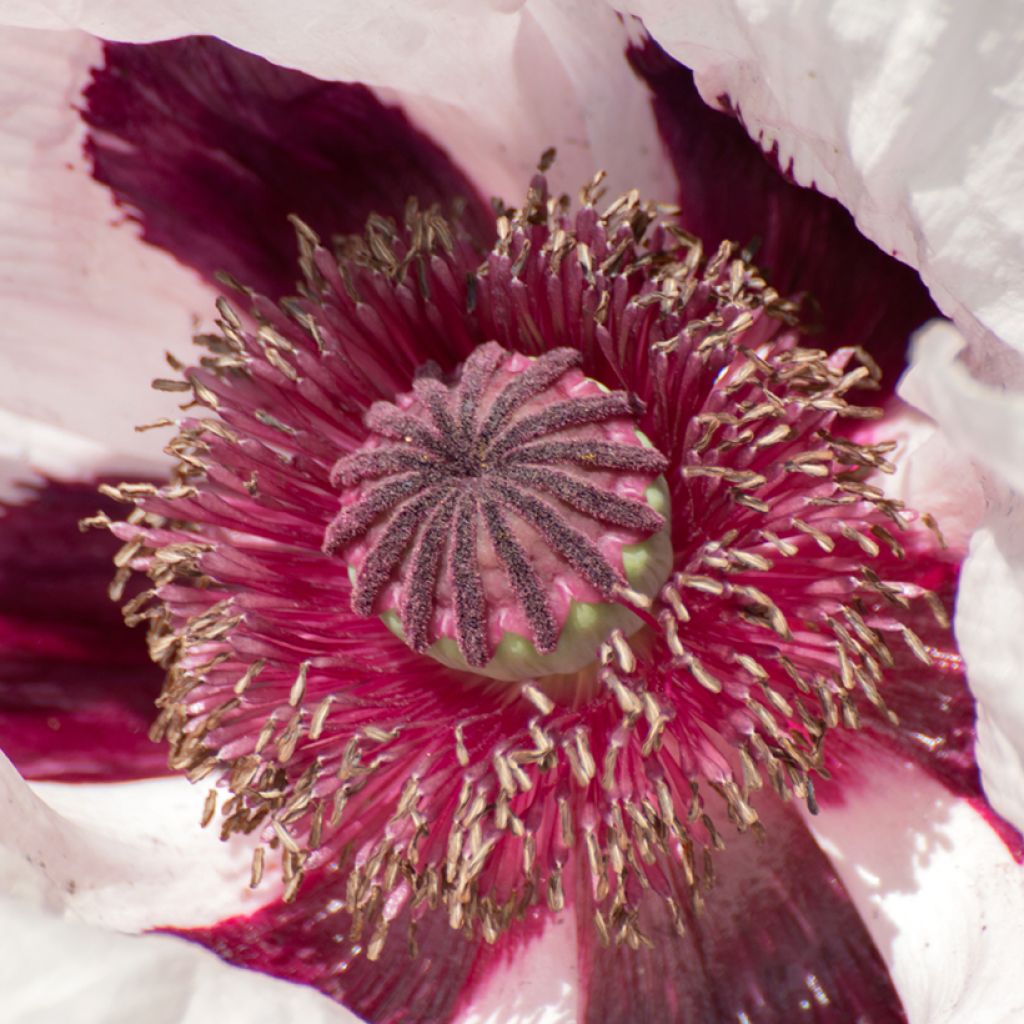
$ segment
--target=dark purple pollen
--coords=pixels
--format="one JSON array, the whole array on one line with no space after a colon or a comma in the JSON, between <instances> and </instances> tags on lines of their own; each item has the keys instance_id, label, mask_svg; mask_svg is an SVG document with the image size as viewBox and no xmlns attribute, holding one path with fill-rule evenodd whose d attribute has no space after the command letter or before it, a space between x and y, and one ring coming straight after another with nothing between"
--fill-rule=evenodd
<instances>
[{"instance_id":1,"label":"dark purple pollen","mask_svg":"<svg viewBox=\"0 0 1024 1024\"><path fill-rule=\"evenodd\" d=\"M510 531L507 523L496 503L484 500L483 507L488 530L496 552L503 563L510 585L525 611L533 632L534 645L542 653L549 653L556 648L558 631L546 597L536 574L530 565L526 553Z\"/></svg>"},{"instance_id":2,"label":"dark purple pollen","mask_svg":"<svg viewBox=\"0 0 1024 1024\"><path fill-rule=\"evenodd\" d=\"M372 615L374 601L381 588L386 584L394 569L401 559L413 537L422 524L425 516L436 502L438 491L432 487L402 505L388 523L386 528L364 564L352 596L352 608L360 614Z\"/></svg>"},{"instance_id":3,"label":"dark purple pollen","mask_svg":"<svg viewBox=\"0 0 1024 1024\"><path fill-rule=\"evenodd\" d=\"M468 663L474 665L485 664L490 656L486 639L487 611L483 586L476 559L470 558L453 558L452 563L452 573L455 595L455 609L458 635L464 638L467 646L464 655ZM477 526L479 513L476 496L469 492L463 492L456 515L454 538L456 551L475 551L477 546Z\"/></svg>"},{"instance_id":4,"label":"dark purple pollen","mask_svg":"<svg viewBox=\"0 0 1024 1024\"><path fill-rule=\"evenodd\" d=\"M508 463L572 463L592 468L615 469L640 473L663 473L668 467L668 461L658 450L601 442L564 442L551 441L524 446L509 454Z\"/></svg>"},{"instance_id":5,"label":"dark purple pollen","mask_svg":"<svg viewBox=\"0 0 1024 1024\"><path fill-rule=\"evenodd\" d=\"M488 342L476 348L463 365L463 371L457 391L458 415L460 426L464 431L472 431L475 426L475 413L484 388L506 355L505 350L495 342Z\"/></svg>"},{"instance_id":6,"label":"dark purple pollen","mask_svg":"<svg viewBox=\"0 0 1024 1024\"><path fill-rule=\"evenodd\" d=\"M406 471L419 470L435 461L434 457L410 451L398 445L357 452L338 461L334 467L331 476L331 482L335 487L343 485L349 486L364 480L374 479Z\"/></svg>"},{"instance_id":7,"label":"dark purple pollen","mask_svg":"<svg viewBox=\"0 0 1024 1024\"><path fill-rule=\"evenodd\" d=\"M634 395L623 392L614 392L609 394L562 401L538 413L525 417L504 434L498 437L490 450L491 457L505 456L509 451L530 440L572 427L582 426L621 417L635 417L644 411L643 403Z\"/></svg>"},{"instance_id":8,"label":"dark purple pollen","mask_svg":"<svg viewBox=\"0 0 1024 1024\"><path fill-rule=\"evenodd\" d=\"M493 402L489 415L478 433L478 442L488 443L514 410L536 395L543 392L569 369L581 363L581 354L575 349L556 349L534 363L507 385Z\"/></svg>"},{"instance_id":9,"label":"dark purple pollen","mask_svg":"<svg viewBox=\"0 0 1024 1024\"><path fill-rule=\"evenodd\" d=\"M401 611L401 619L406 641L413 649L422 652L430 645L430 620L433 609L433 599L446 542L451 533L452 522L459 495L457 491L450 491L442 503L431 514L419 536L412 558L411 585Z\"/></svg>"},{"instance_id":10,"label":"dark purple pollen","mask_svg":"<svg viewBox=\"0 0 1024 1024\"><path fill-rule=\"evenodd\" d=\"M560 631L535 563L539 557L555 558L609 599L628 584L619 568L612 565L592 540L572 524L581 518L649 535L663 528L666 521L644 502L620 496L609 487L607 470L654 475L667 466L662 454L637 444L614 443L580 434L580 428L635 416L644 406L634 395L619 392L566 399L564 390L552 393L552 404L537 412L537 401L582 360L575 349L555 349L534 360L499 386L494 375L513 356L494 342L476 348L450 386L431 373L418 374L411 393L397 403L375 402L365 417L373 445L338 459L331 479L345 491L343 506L326 531L324 549L328 554L361 537L367 544L352 593L352 608L359 614L372 614L387 586L396 579L403 583L400 616L407 644L421 652L434 642L439 586L444 579L451 584L455 639L466 664L482 668L492 657L488 597L481 570L481 543L489 542L506 580L509 594L522 610L538 651L549 654L557 645ZM569 435L524 447L522 443L568 431ZM548 467L546 463L567 465L568 471ZM549 554L536 550L538 540Z\"/></svg>"},{"instance_id":11,"label":"dark purple pollen","mask_svg":"<svg viewBox=\"0 0 1024 1024\"><path fill-rule=\"evenodd\" d=\"M413 473L382 484L369 491L362 502L344 510L333 520L328 529L325 550L332 552L341 544L363 534L381 514L390 510L404 499L423 490L430 482L427 474Z\"/></svg>"},{"instance_id":12,"label":"dark purple pollen","mask_svg":"<svg viewBox=\"0 0 1024 1024\"><path fill-rule=\"evenodd\" d=\"M420 420L403 412L390 403L379 401L372 404L365 418L366 425L372 431L393 440L409 442L415 441L418 446L436 454L444 454L445 447L444 440L432 429Z\"/></svg>"},{"instance_id":13,"label":"dark purple pollen","mask_svg":"<svg viewBox=\"0 0 1024 1024\"><path fill-rule=\"evenodd\" d=\"M426 405L430 412L434 425L440 432L443 439L451 438L457 435L458 428L448 409L449 390L441 381L431 378L420 378L414 382L414 392ZM451 453L451 446L445 444L446 453Z\"/></svg>"},{"instance_id":14,"label":"dark purple pollen","mask_svg":"<svg viewBox=\"0 0 1024 1024\"><path fill-rule=\"evenodd\" d=\"M557 498L593 519L651 533L655 532L663 525L664 519L645 503L612 495L560 471L532 466L510 466L505 470L507 479L537 491L542 491Z\"/></svg>"},{"instance_id":15,"label":"dark purple pollen","mask_svg":"<svg viewBox=\"0 0 1024 1024\"><path fill-rule=\"evenodd\" d=\"M518 486L508 484L496 479L490 489L500 502L539 530L551 546L556 550L593 585L607 596L613 596L617 589L625 585L623 576L605 560L598 550L581 532L577 530L551 505Z\"/></svg>"}]
</instances>

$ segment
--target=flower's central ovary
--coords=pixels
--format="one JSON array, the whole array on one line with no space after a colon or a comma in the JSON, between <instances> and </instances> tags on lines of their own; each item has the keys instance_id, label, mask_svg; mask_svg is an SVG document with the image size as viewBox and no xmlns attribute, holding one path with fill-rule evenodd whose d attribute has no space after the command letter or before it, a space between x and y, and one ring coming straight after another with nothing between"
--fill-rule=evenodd
<instances>
[{"instance_id":1,"label":"flower's central ovary","mask_svg":"<svg viewBox=\"0 0 1024 1024\"><path fill-rule=\"evenodd\" d=\"M665 458L648 445L633 423L644 407L634 394L607 391L579 371L580 353L561 348L532 359L489 343L476 348L449 385L433 372L421 373L411 392L372 406L365 419L370 435L360 449L339 459L332 475L343 507L326 532L325 551L344 551L353 581L352 608L361 615L379 614L415 650L501 678L521 678L576 669L593 660L597 646L612 629L634 630L640 621L621 604L643 605L671 572L666 525Z\"/></svg>"}]
</instances>

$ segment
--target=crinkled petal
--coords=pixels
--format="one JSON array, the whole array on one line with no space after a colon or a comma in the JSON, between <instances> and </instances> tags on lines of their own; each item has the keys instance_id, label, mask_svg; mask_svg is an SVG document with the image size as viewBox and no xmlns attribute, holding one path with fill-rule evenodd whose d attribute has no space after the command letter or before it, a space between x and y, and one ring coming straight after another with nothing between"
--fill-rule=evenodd
<instances>
[{"instance_id":1,"label":"crinkled petal","mask_svg":"<svg viewBox=\"0 0 1024 1024\"><path fill-rule=\"evenodd\" d=\"M798 0L702 0L682 6L657 0L634 0L627 6L671 54L695 70L702 95L712 104L728 99L766 151L778 147L778 161L800 181L837 198L852 212L861 230L884 250L917 267L940 307L974 335L989 330L1017 348L1024 348L1024 65L1020 35L1004 29L1017 23L1020 11L1013 0L994 0L966 5L930 0L923 2L806 3Z\"/></svg>"},{"instance_id":2,"label":"crinkled petal","mask_svg":"<svg viewBox=\"0 0 1024 1024\"><path fill-rule=\"evenodd\" d=\"M980 523L985 511L985 499L981 479L969 456L929 417L900 398L895 398L887 405L884 420L871 424L861 437L867 442L891 440L898 445L888 457L894 468L893 474L877 474L873 482L884 489L887 496L903 502L909 508L935 516L946 544L954 551L966 553L971 535ZM908 378L904 377L900 385L900 392L910 399L906 385ZM956 488L949 488L949 481L956 481Z\"/></svg>"},{"instance_id":3,"label":"crinkled petal","mask_svg":"<svg viewBox=\"0 0 1024 1024\"><path fill-rule=\"evenodd\" d=\"M1024 618L1024 471L1024 373L1005 349L987 358L978 350L973 353L976 375L958 357L965 343L952 326L936 323L917 339L912 367L903 386L904 395L935 418L945 434L980 466L986 501L985 517L974 535L962 570L955 623L958 642L968 668L968 678L979 705L977 756L987 794L995 810L1019 828L1024 824L1024 693L1020 685L1020 667L1024 662L1020 625ZM961 489L971 488L970 478L959 477Z\"/></svg>"},{"instance_id":4,"label":"crinkled petal","mask_svg":"<svg viewBox=\"0 0 1024 1024\"><path fill-rule=\"evenodd\" d=\"M126 5L107 2L56 2L18 4L2 16L19 24L50 28L81 28L103 38L139 42L197 34L211 34L284 67L296 68L325 80L360 82L398 97L418 125L459 155L482 191L517 200L541 152L555 144L561 153L552 176L556 186L574 191L601 166L608 169L613 189L640 187L649 194L666 195L671 191L671 175L664 163L647 97L623 60L627 30L612 8L586 0L518 2L514 0L443 0L437 3L398 0L383 6L348 1L329 5L309 0L290 5L286 18L275 5L235 2Z\"/></svg>"},{"instance_id":5,"label":"crinkled petal","mask_svg":"<svg viewBox=\"0 0 1024 1024\"><path fill-rule=\"evenodd\" d=\"M894 763L879 763L859 787L844 787L842 803L825 805L809 824L835 867L889 968L911 1024L1013 1024L1024 1011L1024 989L1019 972L1021 918L1024 913L1024 871L982 816L918 768Z\"/></svg>"},{"instance_id":6,"label":"crinkled petal","mask_svg":"<svg viewBox=\"0 0 1024 1024\"><path fill-rule=\"evenodd\" d=\"M125 1024L143 1019L161 1024L203 1024L212 1019L241 1019L269 1024L302 1024L356 1021L352 1014L309 989L231 968L196 946L169 936L125 935L163 924L215 920L254 905L258 898L246 888L248 853L196 827L202 806L202 792L182 779L95 785L40 784L31 789L0 754L0 805L5 823L0 843L0 920L0 982L5 1020L24 1022L70 1020L84 1024Z\"/></svg>"},{"instance_id":7,"label":"crinkled petal","mask_svg":"<svg viewBox=\"0 0 1024 1024\"><path fill-rule=\"evenodd\" d=\"M147 384L161 373L163 349L185 346L197 317L212 308L213 295L188 271L168 256L139 243L136 228L117 211L107 190L91 178L81 149L84 131L73 105L100 45L82 34L6 30L0 33L0 155L5 169L0 189L0 298L4 313L0 334L0 414L13 429L4 445L31 457L41 448L56 453L53 431L77 438L91 466L117 464L126 468L150 468L163 442L156 436L134 433L130 427L175 410L174 395L154 395Z\"/></svg>"},{"instance_id":8,"label":"crinkled petal","mask_svg":"<svg viewBox=\"0 0 1024 1024\"><path fill-rule=\"evenodd\" d=\"M785 0L725 3L695 3L683 12L666 4L637 2L630 6L664 48L696 70L698 86L709 102L727 101L738 110L750 133L801 181L839 198L854 215L861 230L889 252L917 267L941 308L955 318L973 344L967 363L955 362L956 346L933 332L920 342L919 394L907 396L936 418L946 434L995 473L989 483L989 514L964 568L956 624L972 687L980 702L978 758L993 807L1019 827L1023 821L1024 713L1014 678L1020 664L1019 619L1022 562L1010 538L1021 531L1020 498L1004 489L1022 487L1024 398L1008 376L1009 349L1001 352L993 334L1012 348L1024 348L1024 173L1024 76L1019 37L993 28L1013 21L1012 5L999 0L968 8L935 3L799 4Z\"/></svg>"}]
</instances>

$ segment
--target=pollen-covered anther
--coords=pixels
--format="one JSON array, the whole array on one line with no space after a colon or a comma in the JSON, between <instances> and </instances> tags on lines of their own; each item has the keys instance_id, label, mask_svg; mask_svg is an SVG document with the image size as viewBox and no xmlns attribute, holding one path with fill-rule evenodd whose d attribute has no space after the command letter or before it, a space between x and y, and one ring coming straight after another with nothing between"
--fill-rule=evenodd
<instances>
[{"instance_id":1,"label":"pollen-covered anther","mask_svg":"<svg viewBox=\"0 0 1024 1024\"><path fill-rule=\"evenodd\" d=\"M525 678L548 671L571 671L592 660L604 635L619 636L637 628L614 605L646 607L667 573L646 539L665 533L667 505L657 481L668 461L637 432L633 421L645 408L634 394L606 390L582 374L580 352L562 347L532 359L490 342L478 347L447 383L431 368L416 379L411 392L371 407L365 419L370 435L359 449L338 459L331 477L341 491L341 509L325 533L324 551L345 553L353 581L351 605L359 615L382 614L413 649L502 678ZM604 619L589 645L573 645L566 633L596 618Z\"/></svg>"}]
</instances>

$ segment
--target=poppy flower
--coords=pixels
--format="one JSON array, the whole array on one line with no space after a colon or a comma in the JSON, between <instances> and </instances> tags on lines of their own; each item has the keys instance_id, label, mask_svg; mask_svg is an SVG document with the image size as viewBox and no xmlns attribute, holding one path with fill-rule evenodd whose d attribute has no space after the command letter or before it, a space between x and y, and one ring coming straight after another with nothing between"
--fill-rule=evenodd
<instances>
[{"instance_id":1,"label":"poppy flower","mask_svg":"<svg viewBox=\"0 0 1024 1024\"><path fill-rule=\"evenodd\" d=\"M200 326L198 356L174 358L156 391L187 403L166 421L150 410L176 466L109 477L96 515L82 485L47 482L5 516L3 564L19 594L8 606L5 750L40 789L63 820L11 780L15 850L41 867L15 875L102 926L178 932L234 963L315 988L367 1020L439 1020L547 1012L581 1019L904 1020L952 1019L949 1012L1001 1013L1015 996L993 953L936 996L934 975L915 987L908 951L922 927L985 894L1017 907L1019 837L985 803L974 758L973 706L949 623L967 536L977 521L982 486L950 488L940 473L967 463L891 394L909 333L936 312L915 275L865 242L839 205L784 181L731 119L704 106L689 74L636 26L604 13L574 35L566 9L443 22L451 36L485 25L480 51L544 69L517 102L556 82L551 109L481 125L481 96L457 106L446 74L406 96L409 67L376 89L287 69L213 38L99 45L80 36L31 36L34 75L72 92L73 110L37 99L86 151L90 202L107 192L128 218L102 234L113 258L75 290L117 299L102 312L139 330L161 314L137 278L158 277L178 320L217 287L216 324ZM181 799L171 781L150 783L156 856L144 865L147 830L117 825L143 812L124 779L158 772L140 727L157 688L156 737L170 740L171 768L205 785L200 818L230 842L169 840ZM988 365L976 345L970 378L936 327L922 337L909 392L964 407L955 441L988 436L975 404ZM21 424L63 416L62 396L83 391L55 356L82 359L100 325L86 303L81 331L40 356L49 386L25 389ZM92 598L109 549L102 531L62 545L63 528L83 517L118 538L112 595L148 634L148 657ZM107 440L131 369L119 351L88 379L80 421ZM33 427L29 461L51 472L101 466L105 453ZM518 147L498 174L502 148L554 129L565 94L592 147L561 127L536 176ZM307 988L286 991L230 973L241 999L279 998L286 1013L336 1013ZM577 200L558 191L584 157L610 163L618 194L588 170ZM587 86L621 83L617 146ZM992 805L1013 821L1015 791L990 743ZM967 581L1001 549L991 521L974 537ZM1014 943L993 917L966 931L987 953ZM1013 661L981 650L977 662L990 694ZM166 936L145 940L172 964L193 963L193 950ZM949 892L944 872L981 862L969 892ZM150 999L136 972L100 998ZM863 835L864 810L892 826L888 848ZM960 586L962 647L978 635ZM388 52L418 50L416 29L388 39ZM42 190L52 192L58 165L44 148ZM83 968L85 932L60 931ZM47 324L47 304L26 309L26 324ZM723 95L745 117L746 93L736 86ZM51 926L17 908L29 935ZM1012 747L1012 717L991 733Z\"/></svg>"}]
</instances>

